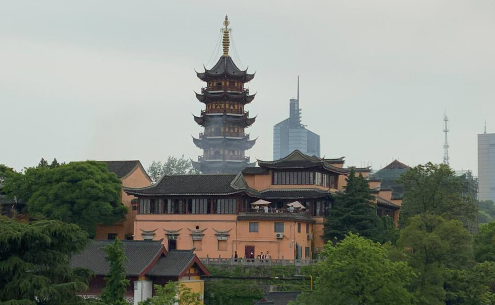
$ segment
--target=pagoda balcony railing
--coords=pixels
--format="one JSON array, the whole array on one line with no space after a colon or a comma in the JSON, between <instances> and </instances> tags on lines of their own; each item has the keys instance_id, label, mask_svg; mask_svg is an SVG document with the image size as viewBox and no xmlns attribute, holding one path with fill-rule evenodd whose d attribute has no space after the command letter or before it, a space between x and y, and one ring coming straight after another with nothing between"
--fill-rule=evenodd
<instances>
[{"instance_id":1,"label":"pagoda balcony railing","mask_svg":"<svg viewBox=\"0 0 495 305\"><path fill-rule=\"evenodd\" d=\"M235 161L244 161L249 163L250 161L250 157L246 157L233 155L225 155L227 156L219 155L210 155L212 156L207 155L205 156L199 156L198 159L200 162L204 160L207 161L222 161L226 160Z\"/></svg>"},{"instance_id":2,"label":"pagoda balcony railing","mask_svg":"<svg viewBox=\"0 0 495 305\"><path fill-rule=\"evenodd\" d=\"M249 94L249 89L241 89L237 87L232 87L222 88L222 86L218 87L219 86L216 86L212 87L205 87L201 88L201 92L204 93L208 91L227 91L239 93L244 93Z\"/></svg>"},{"instance_id":3,"label":"pagoda balcony railing","mask_svg":"<svg viewBox=\"0 0 495 305\"><path fill-rule=\"evenodd\" d=\"M237 114L242 115L247 114L248 118L249 116L249 111L245 112L243 110L237 109L231 109L227 110L223 109L212 109L207 112L205 110L201 110L201 115L210 114Z\"/></svg>"},{"instance_id":4,"label":"pagoda balcony railing","mask_svg":"<svg viewBox=\"0 0 495 305\"><path fill-rule=\"evenodd\" d=\"M210 133L204 134L206 133L200 133L199 136L200 138L209 137L230 137L245 138L249 140L250 135L242 132L212 132L214 133Z\"/></svg>"}]
</instances>

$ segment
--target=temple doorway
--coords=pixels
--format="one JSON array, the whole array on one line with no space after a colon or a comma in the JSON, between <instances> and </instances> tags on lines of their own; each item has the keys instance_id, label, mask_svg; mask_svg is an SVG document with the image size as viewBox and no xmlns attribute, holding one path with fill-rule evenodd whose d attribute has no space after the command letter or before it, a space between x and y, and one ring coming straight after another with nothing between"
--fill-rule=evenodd
<instances>
[{"instance_id":1,"label":"temple doorway","mask_svg":"<svg viewBox=\"0 0 495 305\"><path fill-rule=\"evenodd\" d=\"M255 246L245 246L245 258L248 259L253 259L255 256Z\"/></svg>"}]
</instances>

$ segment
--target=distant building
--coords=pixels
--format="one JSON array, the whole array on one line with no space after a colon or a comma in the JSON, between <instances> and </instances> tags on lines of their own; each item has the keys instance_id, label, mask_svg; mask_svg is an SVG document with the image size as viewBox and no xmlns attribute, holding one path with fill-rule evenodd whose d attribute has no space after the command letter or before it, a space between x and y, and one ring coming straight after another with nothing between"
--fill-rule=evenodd
<instances>
[{"instance_id":1,"label":"distant building","mask_svg":"<svg viewBox=\"0 0 495 305\"><path fill-rule=\"evenodd\" d=\"M290 114L289 118L279 123L274 126L273 143L273 160L277 160L285 157L295 150L298 150L303 153L309 155L314 155L318 157L320 156L320 136L317 134L307 129L301 122L301 111L299 107L299 77L298 82L297 99L290 99Z\"/></svg>"},{"instance_id":2,"label":"distant building","mask_svg":"<svg viewBox=\"0 0 495 305\"><path fill-rule=\"evenodd\" d=\"M485 133L481 134L478 134L478 173L479 195L479 200L491 200L495 202L495 133L491 133L487 134L485 128Z\"/></svg>"},{"instance_id":3,"label":"distant building","mask_svg":"<svg viewBox=\"0 0 495 305\"><path fill-rule=\"evenodd\" d=\"M387 189L392 189L392 198L397 199L402 199L403 195L403 186L395 181L411 167L397 160L395 160L383 168L374 173L370 177L370 181L375 179L381 181L381 187Z\"/></svg>"}]
</instances>

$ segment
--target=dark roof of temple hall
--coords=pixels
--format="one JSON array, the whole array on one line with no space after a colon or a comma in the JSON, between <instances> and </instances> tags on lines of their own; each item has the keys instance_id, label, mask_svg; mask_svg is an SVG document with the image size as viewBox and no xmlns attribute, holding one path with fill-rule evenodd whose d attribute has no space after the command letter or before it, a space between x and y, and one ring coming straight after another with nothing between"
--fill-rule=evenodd
<instances>
[{"instance_id":1,"label":"dark roof of temple hall","mask_svg":"<svg viewBox=\"0 0 495 305\"><path fill-rule=\"evenodd\" d=\"M224 76L237 77L241 78L246 82L251 80L254 78L254 74L248 74L247 69L243 71L238 68L235 64L230 56L221 56L217 63L210 69L205 69L205 73L197 73L198 78L205 81L212 77L214 78L220 76Z\"/></svg>"},{"instance_id":2,"label":"dark roof of temple hall","mask_svg":"<svg viewBox=\"0 0 495 305\"><path fill-rule=\"evenodd\" d=\"M188 272L190 266L194 264L200 269L202 270L204 274L209 275L209 273L194 253L194 250L171 250L165 258L161 258L155 265L146 275L153 276L176 277L181 277L187 270Z\"/></svg>"},{"instance_id":3,"label":"dark roof of temple hall","mask_svg":"<svg viewBox=\"0 0 495 305\"><path fill-rule=\"evenodd\" d=\"M310 156L304 154L298 150L294 150L291 154L281 159L272 161L264 161L258 160L258 165L263 168L278 169L298 169L320 167L326 170L340 174L346 174L350 171L347 169L336 167L332 165L332 161L326 161L329 160L335 160L333 159L323 159L316 156Z\"/></svg>"},{"instance_id":4,"label":"dark roof of temple hall","mask_svg":"<svg viewBox=\"0 0 495 305\"><path fill-rule=\"evenodd\" d=\"M204 175L175 175L171 176L167 175L163 176L156 184L142 188L125 188L126 193L136 195L225 195L238 193L243 191L231 186L232 181L236 178L237 174L206 174Z\"/></svg>"},{"instance_id":5,"label":"dark roof of temple hall","mask_svg":"<svg viewBox=\"0 0 495 305\"><path fill-rule=\"evenodd\" d=\"M124 251L127 257L125 264L126 275L133 276L137 276L141 275L155 258L163 253L164 249L161 240L157 241L122 241L124 247ZM106 254L104 248L108 245L113 243L113 240L104 240L100 241L92 240L86 247L82 253L72 256L70 263L71 267L85 268L91 270L97 275L106 275L109 270L109 263L105 260Z\"/></svg>"},{"instance_id":6,"label":"dark roof of temple hall","mask_svg":"<svg viewBox=\"0 0 495 305\"><path fill-rule=\"evenodd\" d=\"M109 171L114 173L120 178L126 177L128 175L138 166L142 166L139 160L129 160L127 161L101 161L106 163Z\"/></svg>"}]
</instances>

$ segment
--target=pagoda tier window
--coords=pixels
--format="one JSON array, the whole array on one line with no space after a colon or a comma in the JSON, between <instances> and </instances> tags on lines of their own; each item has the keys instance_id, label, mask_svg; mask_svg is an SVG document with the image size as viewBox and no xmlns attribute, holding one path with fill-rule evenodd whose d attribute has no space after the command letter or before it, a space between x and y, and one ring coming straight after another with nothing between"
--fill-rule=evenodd
<instances>
[{"instance_id":1,"label":"pagoda tier window","mask_svg":"<svg viewBox=\"0 0 495 305\"><path fill-rule=\"evenodd\" d=\"M193 200L189 200L189 204L188 211L192 214L208 214L209 210L208 200L206 199L191 199Z\"/></svg>"}]
</instances>

